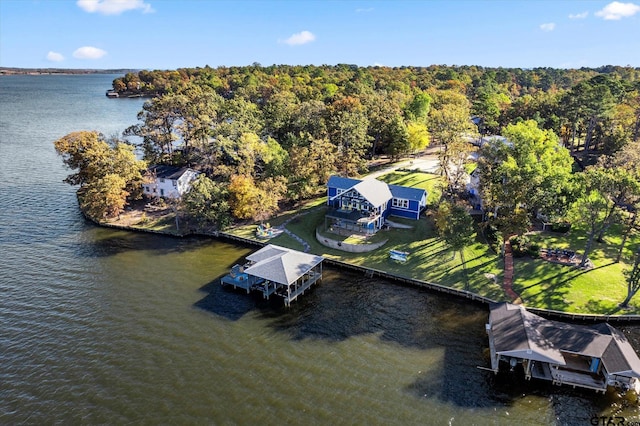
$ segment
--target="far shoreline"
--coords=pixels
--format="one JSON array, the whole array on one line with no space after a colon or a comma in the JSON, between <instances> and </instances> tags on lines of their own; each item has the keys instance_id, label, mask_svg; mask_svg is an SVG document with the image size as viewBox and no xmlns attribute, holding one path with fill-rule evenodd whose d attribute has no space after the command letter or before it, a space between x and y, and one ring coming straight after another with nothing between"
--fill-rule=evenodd
<instances>
[{"instance_id":1,"label":"far shoreline","mask_svg":"<svg viewBox=\"0 0 640 426\"><path fill-rule=\"evenodd\" d=\"M58 68L30 68L8 67L0 67L0 76L5 75L9 76L12 75L79 75L102 74L125 74L129 72L138 72L138 69L80 69Z\"/></svg>"}]
</instances>

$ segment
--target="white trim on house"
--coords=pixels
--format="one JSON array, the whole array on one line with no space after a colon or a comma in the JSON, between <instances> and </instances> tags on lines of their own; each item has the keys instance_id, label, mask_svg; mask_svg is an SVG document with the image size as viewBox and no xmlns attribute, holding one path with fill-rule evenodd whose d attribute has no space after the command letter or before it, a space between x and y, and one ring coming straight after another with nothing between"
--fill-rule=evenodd
<instances>
[{"instance_id":1,"label":"white trim on house","mask_svg":"<svg viewBox=\"0 0 640 426\"><path fill-rule=\"evenodd\" d=\"M393 198L392 201L392 207L402 209L409 209L409 201L408 199L400 198Z\"/></svg>"}]
</instances>

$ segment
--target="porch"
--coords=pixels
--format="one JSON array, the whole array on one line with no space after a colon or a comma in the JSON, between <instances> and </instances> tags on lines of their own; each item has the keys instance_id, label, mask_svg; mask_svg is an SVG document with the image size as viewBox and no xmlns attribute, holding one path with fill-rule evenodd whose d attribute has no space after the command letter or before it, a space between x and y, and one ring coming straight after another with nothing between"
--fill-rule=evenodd
<instances>
[{"instance_id":1,"label":"porch","mask_svg":"<svg viewBox=\"0 0 640 426\"><path fill-rule=\"evenodd\" d=\"M561 385L565 384L571 386L592 389L597 391L606 392L607 386L605 379L601 376L590 373L569 370L558 368L550 368L553 385Z\"/></svg>"},{"instance_id":2,"label":"porch","mask_svg":"<svg viewBox=\"0 0 640 426\"><path fill-rule=\"evenodd\" d=\"M376 233L382 226L384 219L381 215L375 212L362 211L354 209L346 209L330 208L325 216L325 229L340 235L346 235L345 232L350 234L354 233L364 235L371 235Z\"/></svg>"},{"instance_id":3,"label":"porch","mask_svg":"<svg viewBox=\"0 0 640 426\"><path fill-rule=\"evenodd\" d=\"M240 288L246 290L248 293L258 285L260 285L263 280L257 277L248 274L244 272L244 267L240 265L236 264L232 268L229 274L221 278L221 285L231 285L235 289Z\"/></svg>"}]
</instances>

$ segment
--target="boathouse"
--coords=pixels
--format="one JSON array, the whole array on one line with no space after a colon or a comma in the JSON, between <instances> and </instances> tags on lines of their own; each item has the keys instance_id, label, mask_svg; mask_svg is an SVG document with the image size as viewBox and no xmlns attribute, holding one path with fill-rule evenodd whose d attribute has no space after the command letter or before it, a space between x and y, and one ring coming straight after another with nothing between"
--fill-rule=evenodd
<instances>
[{"instance_id":1,"label":"boathouse","mask_svg":"<svg viewBox=\"0 0 640 426\"><path fill-rule=\"evenodd\" d=\"M609 385L624 390L632 389L639 391L640 361L635 351L622 332L605 323L590 326L570 324L546 319L527 311L524 307L507 303L491 304L489 319L486 329L489 339L491 359L491 370L497 373L502 363L512 370L521 364L526 379L534 378L550 381L556 385L568 385L595 390L604 393Z\"/></svg>"},{"instance_id":2,"label":"boathouse","mask_svg":"<svg viewBox=\"0 0 640 426\"><path fill-rule=\"evenodd\" d=\"M326 216L326 228L334 227L364 234L372 234L381 229L386 218L391 215L417 220L426 206L427 192L423 189L392 185L383 182L372 178L361 180L341 177L333 175L329 179L327 185L328 202L329 210Z\"/></svg>"},{"instance_id":3,"label":"boathouse","mask_svg":"<svg viewBox=\"0 0 640 426\"><path fill-rule=\"evenodd\" d=\"M221 284L244 289L248 292L257 291L262 293L264 298L267 299L274 294L283 298L287 307L315 283L322 278L322 267L323 257L309 254L270 244L246 257L247 263L243 266L235 265L229 274L221 279Z\"/></svg>"}]
</instances>

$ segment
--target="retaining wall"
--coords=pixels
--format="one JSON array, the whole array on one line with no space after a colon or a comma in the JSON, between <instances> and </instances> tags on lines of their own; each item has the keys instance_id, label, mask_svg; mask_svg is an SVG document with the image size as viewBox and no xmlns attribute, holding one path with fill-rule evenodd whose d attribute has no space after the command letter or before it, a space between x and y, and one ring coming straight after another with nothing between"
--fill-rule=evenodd
<instances>
[{"instance_id":1,"label":"retaining wall","mask_svg":"<svg viewBox=\"0 0 640 426\"><path fill-rule=\"evenodd\" d=\"M346 243L339 241L333 240L322 235L316 229L316 238L320 244L326 247L342 251L354 253L363 253L372 251L377 249L383 246L388 240L373 244L354 244Z\"/></svg>"}]
</instances>

